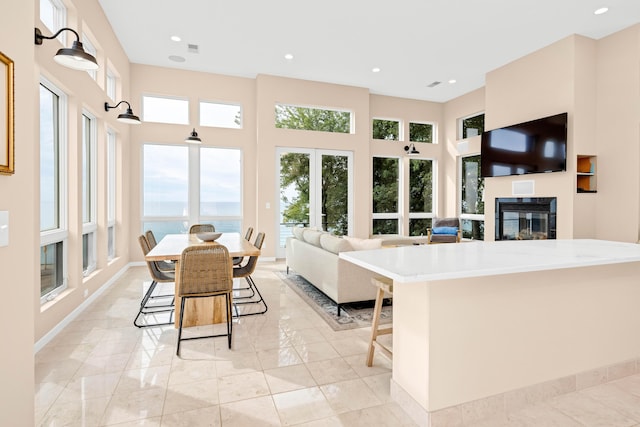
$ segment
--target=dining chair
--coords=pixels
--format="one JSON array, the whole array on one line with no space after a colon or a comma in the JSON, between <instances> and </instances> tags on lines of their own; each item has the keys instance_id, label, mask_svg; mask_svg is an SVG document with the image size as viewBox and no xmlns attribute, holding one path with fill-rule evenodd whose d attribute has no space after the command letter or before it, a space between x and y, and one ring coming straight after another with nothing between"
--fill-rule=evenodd
<instances>
[{"instance_id":1,"label":"dining chair","mask_svg":"<svg viewBox=\"0 0 640 427\"><path fill-rule=\"evenodd\" d=\"M167 272L175 272L175 262L171 261L155 261L160 271ZM144 233L148 243L149 249L153 249L157 245L157 241L154 234L152 230L149 229Z\"/></svg>"},{"instance_id":2,"label":"dining chair","mask_svg":"<svg viewBox=\"0 0 640 427\"><path fill-rule=\"evenodd\" d=\"M253 233L253 227L248 227L244 237L245 240L250 241L250 239ZM245 257L234 257L233 260L233 265L235 266L241 264L241 263L244 258Z\"/></svg>"},{"instance_id":3,"label":"dining chair","mask_svg":"<svg viewBox=\"0 0 640 427\"><path fill-rule=\"evenodd\" d=\"M258 256L250 256L245 264L236 266L233 269L233 278L245 278L249 286L248 287L252 292L252 296L242 296L234 297L234 304L236 313L236 317L261 314L266 313L268 309L266 302L260 292L251 275L255 270L258 258ZM263 310L256 312L239 313L236 305L242 305L245 304L263 304ZM261 249L265 237L265 233L259 232L256 237L254 244L256 248ZM251 298L257 294L259 299L255 300ZM246 288L236 289L235 290L248 289Z\"/></svg>"},{"instance_id":4,"label":"dining chair","mask_svg":"<svg viewBox=\"0 0 640 427\"><path fill-rule=\"evenodd\" d=\"M159 268L158 262L152 261L146 261L147 266L152 279L151 284L143 296L141 301L139 310L133 322L135 326L139 328L173 324L172 318L175 307L175 294L169 294L153 295L158 283L168 283L175 282L175 271L164 271ZM169 322L142 323L138 323L141 316L150 315L169 312ZM145 257L150 252L151 248L149 243L145 235L140 235L138 239L142 250ZM171 302L166 304L150 304L149 300L156 299L167 299L171 297Z\"/></svg>"},{"instance_id":5,"label":"dining chair","mask_svg":"<svg viewBox=\"0 0 640 427\"><path fill-rule=\"evenodd\" d=\"M189 230L189 234L193 234L205 232L215 232L215 228L214 225L210 224L192 224Z\"/></svg>"},{"instance_id":6,"label":"dining chair","mask_svg":"<svg viewBox=\"0 0 640 427\"><path fill-rule=\"evenodd\" d=\"M231 296L233 285L233 278L231 258L226 247L219 244L212 245L197 245L186 247L182 253L177 274L179 285L178 295L181 299L180 305L179 326L176 355L180 356L180 346L182 341L188 340L210 338L224 336L228 336L228 347L231 348L232 332ZM186 299L195 298L206 298L225 295L227 313L226 317L227 333L192 337L182 338L183 320Z\"/></svg>"}]
</instances>

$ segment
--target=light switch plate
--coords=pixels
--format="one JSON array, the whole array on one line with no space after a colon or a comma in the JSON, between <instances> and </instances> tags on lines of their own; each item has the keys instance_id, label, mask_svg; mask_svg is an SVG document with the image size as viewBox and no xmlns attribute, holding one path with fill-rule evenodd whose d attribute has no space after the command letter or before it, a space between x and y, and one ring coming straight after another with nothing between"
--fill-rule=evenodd
<instances>
[{"instance_id":1,"label":"light switch plate","mask_svg":"<svg viewBox=\"0 0 640 427\"><path fill-rule=\"evenodd\" d=\"M0 247L9 246L9 211L0 211Z\"/></svg>"}]
</instances>

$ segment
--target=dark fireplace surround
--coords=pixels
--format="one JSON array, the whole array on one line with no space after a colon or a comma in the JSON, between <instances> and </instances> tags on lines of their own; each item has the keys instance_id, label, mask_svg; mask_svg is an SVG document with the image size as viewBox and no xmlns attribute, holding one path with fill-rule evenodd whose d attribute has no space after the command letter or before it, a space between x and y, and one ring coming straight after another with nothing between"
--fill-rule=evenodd
<instances>
[{"instance_id":1,"label":"dark fireplace surround","mask_svg":"<svg viewBox=\"0 0 640 427\"><path fill-rule=\"evenodd\" d=\"M497 198L495 209L495 240L523 240L556 239L557 198L553 197L549 197L539 198Z\"/></svg>"}]
</instances>

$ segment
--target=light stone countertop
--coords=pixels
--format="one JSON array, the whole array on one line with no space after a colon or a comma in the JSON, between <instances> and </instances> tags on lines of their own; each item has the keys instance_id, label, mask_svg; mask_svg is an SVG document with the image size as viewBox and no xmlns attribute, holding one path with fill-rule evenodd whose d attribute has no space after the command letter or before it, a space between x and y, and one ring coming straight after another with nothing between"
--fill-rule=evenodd
<instances>
[{"instance_id":1,"label":"light stone countertop","mask_svg":"<svg viewBox=\"0 0 640 427\"><path fill-rule=\"evenodd\" d=\"M338 257L401 283L463 278L589 266L640 261L640 244L588 239L562 240L553 240L498 241L492 242L477 241L468 243L407 246L360 251L341 252Z\"/></svg>"}]
</instances>

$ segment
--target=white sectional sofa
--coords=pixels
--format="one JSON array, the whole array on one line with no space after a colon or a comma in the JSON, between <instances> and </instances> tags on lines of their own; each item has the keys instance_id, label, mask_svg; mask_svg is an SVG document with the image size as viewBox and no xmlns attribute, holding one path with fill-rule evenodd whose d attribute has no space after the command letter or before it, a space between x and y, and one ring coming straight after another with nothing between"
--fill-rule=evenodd
<instances>
[{"instance_id":1,"label":"white sectional sofa","mask_svg":"<svg viewBox=\"0 0 640 427\"><path fill-rule=\"evenodd\" d=\"M388 238L365 239L341 238L328 233L307 228L293 228L293 237L288 238L286 242L286 256L287 274L291 269L304 278L335 302L338 306L338 316L342 305L351 302L374 300L376 296L376 288L371 283L371 279L377 274L338 258L338 253L360 249L371 249L382 248L382 244L413 244L415 240L400 237Z\"/></svg>"}]
</instances>

